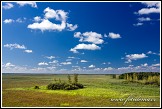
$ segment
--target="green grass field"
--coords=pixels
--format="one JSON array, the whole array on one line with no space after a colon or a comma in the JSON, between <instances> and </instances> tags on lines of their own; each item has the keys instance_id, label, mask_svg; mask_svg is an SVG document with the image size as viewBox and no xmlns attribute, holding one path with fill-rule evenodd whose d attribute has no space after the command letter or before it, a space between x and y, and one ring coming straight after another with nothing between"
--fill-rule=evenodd
<instances>
[{"instance_id":1,"label":"green grass field","mask_svg":"<svg viewBox=\"0 0 162 109\"><path fill-rule=\"evenodd\" d=\"M67 75L62 75L42 74L2 74L2 106L5 107L159 107L160 105L160 87L155 85L143 85L138 83L134 83L122 82L126 80L120 79L114 79L109 75L79 75L78 80L79 78L79 83L85 84L85 88L76 90L47 90L46 87L49 83L53 83L55 79L59 79L60 77L61 81L63 81L67 82ZM147 99L151 99L147 101L136 101L134 100L138 98L142 99L140 100ZM33 89L36 85L40 87L40 89ZM152 100L154 101L149 101Z\"/></svg>"}]
</instances>

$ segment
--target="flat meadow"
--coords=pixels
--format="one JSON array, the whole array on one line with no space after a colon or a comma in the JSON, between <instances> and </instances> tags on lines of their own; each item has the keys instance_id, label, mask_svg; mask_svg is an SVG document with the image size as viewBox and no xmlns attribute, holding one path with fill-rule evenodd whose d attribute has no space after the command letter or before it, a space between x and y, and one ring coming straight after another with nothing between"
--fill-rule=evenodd
<instances>
[{"instance_id":1,"label":"flat meadow","mask_svg":"<svg viewBox=\"0 0 162 109\"><path fill-rule=\"evenodd\" d=\"M160 86L154 85L149 85L141 84L133 82L127 82L123 79L112 78L112 75L86 74L82 74L78 75L78 82L84 85L84 88L76 90L49 90L47 89L47 85L56 81L66 82L68 81L67 76L66 74L4 74L3 72L2 77L2 106L5 107L159 107L160 105ZM39 86L39 89L34 89L35 86ZM71 78L73 78L73 75L71 75Z\"/></svg>"}]
</instances>

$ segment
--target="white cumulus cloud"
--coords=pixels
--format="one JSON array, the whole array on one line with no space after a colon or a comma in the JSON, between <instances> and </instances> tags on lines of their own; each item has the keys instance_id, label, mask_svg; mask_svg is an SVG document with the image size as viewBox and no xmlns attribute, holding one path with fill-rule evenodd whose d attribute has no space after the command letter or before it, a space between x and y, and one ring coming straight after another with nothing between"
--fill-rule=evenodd
<instances>
[{"instance_id":1,"label":"white cumulus cloud","mask_svg":"<svg viewBox=\"0 0 162 109\"><path fill-rule=\"evenodd\" d=\"M16 65L14 65L9 62L5 64L4 67L14 67Z\"/></svg>"},{"instance_id":2,"label":"white cumulus cloud","mask_svg":"<svg viewBox=\"0 0 162 109\"><path fill-rule=\"evenodd\" d=\"M143 8L139 10L137 10L139 11L135 13L138 13L140 15L147 14L156 13L160 13L160 2L142 2L142 5L143 3L146 7L147 8Z\"/></svg>"},{"instance_id":3,"label":"white cumulus cloud","mask_svg":"<svg viewBox=\"0 0 162 109\"><path fill-rule=\"evenodd\" d=\"M104 71L113 70L113 68L111 67L107 67L109 68L104 68Z\"/></svg>"},{"instance_id":4,"label":"white cumulus cloud","mask_svg":"<svg viewBox=\"0 0 162 109\"><path fill-rule=\"evenodd\" d=\"M54 59L56 57L54 56L46 56L47 59Z\"/></svg>"},{"instance_id":5,"label":"white cumulus cloud","mask_svg":"<svg viewBox=\"0 0 162 109\"><path fill-rule=\"evenodd\" d=\"M24 50L24 52L28 53L32 53L34 51L30 50Z\"/></svg>"},{"instance_id":6,"label":"white cumulus cloud","mask_svg":"<svg viewBox=\"0 0 162 109\"><path fill-rule=\"evenodd\" d=\"M134 54L126 55L125 58L127 60L126 63L131 63L133 61L131 60L135 60L142 59L147 57L149 56L145 56L147 55L143 53L141 54Z\"/></svg>"},{"instance_id":7,"label":"white cumulus cloud","mask_svg":"<svg viewBox=\"0 0 162 109\"><path fill-rule=\"evenodd\" d=\"M53 64L58 63L58 61L56 60L54 60L48 63Z\"/></svg>"},{"instance_id":8,"label":"white cumulus cloud","mask_svg":"<svg viewBox=\"0 0 162 109\"><path fill-rule=\"evenodd\" d=\"M90 65L89 68L95 68L95 65Z\"/></svg>"},{"instance_id":9,"label":"white cumulus cloud","mask_svg":"<svg viewBox=\"0 0 162 109\"><path fill-rule=\"evenodd\" d=\"M142 9L137 12L141 15L144 14L156 13L160 13L160 9L158 8L142 8Z\"/></svg>"},{"instance_id":10,"label":"white cumulus cloud","mask_svg":"<svg viewBox=\"0 0 162 109\"><path fill-rule=\"evenodd\" d=\"M146 21L151 21L151 18L148 17L144 18L146 17L141 17L137 19L141 22Z\"/></svg>"},{"instance_id":11,"label":"white cumulus cloud","mask_svg":"<svg viewBox=\"0 0 162 109\"><path fill-rule=\"evenodd\" d=\"M12 19L6 19L3 21L5 24L9 23L13 23L15 21Z\"/></svg>"},{"instance_id":12,"label":"white cumulus cloud","mask_svg":"<svg viewBox=\"0 0 162 109\"><path fill-rule=\"evenodd\" d=\"M59 21L66 21L67 17L67 15L68 13L63 10L54 10L48 7L44 10L45 16L45 18L49 19L54 18Z\"/></svg>"},{"instance_id":13,"label":"white cumulus cloud","mask_svg":"<svg viewBox=\"0 0 162 109\"><path fill-rule=\"evenodd\" d=\"M21 6L29 5L34 8L37 8L37 6L36 2L26 1L20 1L15 3L19 4Z\"/></svg>"},{"instance_id":14,"label":"white cumulus cloud","mask_svg":"<svg viewBox=\"0 0 162 109\"><path fill-rule=\"evenodd\" d=\"M117 33L110 32L108 36L113 39L121 38L120 34L115 34Z\"/></svg>"},{"instance_id":15,"label":"white cumulus cloud","mask_svg":"<svg viewBox=\"0 0 162 109\"><path fill-rule=\"evenodd\" d=\"M61 30L65 29L66 25L64 21L61 22L61 24L55 24L51 22L47 19L42 19L44 20L40 23L36 22L37 23L30 24L29 23L28 28L38 30L36 29L40 29L42 32L46 30L54 30L63 31Z\"/></svg>"},{"instance_id":16,"label":"white cumulus cloud","mask_svg":"<svg viewBox=\"0 0 162 109\"><path fill-rule=\"evenodd\" d=\"M142 67L147 67L148 65L146 62L145 64L141 64Z\"/></svg>"},{"instance_id":17,"label":"white cumulus cloud","mask_svg":"<svg viewBox=\"0 0 162 109\"><path fill-rule=\"evenodd\" d=\"M139 23L139 22L135 24L132 25L135 26L142 26L143 24L144 23Z\"/></svg>"},{"instance_id":18,"label":"white cumulus cloud","mask_svg":"<svg viewBox=\"0 0 162 109\"><path fill-rule=\"evenodd\" d=\"M160 65L160 63L156 64L152 64L153 67L159 67Z\"/></svg>"},{"instance_id":19,"label":"white cumulus cloud","mask_svg":"<svg viewBox=\"0 0 162 109\"><path fill-rule=\"evenodd\" d=\"M67 27L69 31L73 31L79 27L76 25L71 24L67 23Z\"/></svg>"},{"instance_id":20,"label":"white cumulus cloud","mask_svg":"<svg viewBox=\"0 0 162 109\"><path fill-rule=\"evenodd\" d=\"M34 21L37 22L38 22L42 20L40 16L36 16L35 18L34 16Z\"/></svg>"},{"instance_id":21,"label":"white cumulus cloud","mask_svg":"<svg viewBox=\"0 0 162 109\"><path fill-rule=\"evenodd\" d=\"M147 7L151 7L155 6L156 7L160 7L160 2L143 2L141 3L147 6Z\"/></svg>"},{"instance_id":22,"label":"white cumulus cloud","mask_svg":"<svg viewBox=\"0 0 162 109\"><path fill-rule=\"evenodd\" d=\"M45 9L44 10L44 18L42 18L39 16L34 17L34 21L33 19L34 23L32 24L30 24L26 27L28 28L36 30L46 31L48 30L49 31L61 31L65 29L68 29L69 31L73 31L79 26L67 23L68 13L68 12L63 11L65 10L55 10L48 7ZM55 19L53 20L58 21L61 22L57 24L50 21L50 19Z\"/></svg>"},{"instance_id":23,"label":"white cumulus cloud","mask_svg":"<svg viewBox=\"0 0 162 109\"><path fill-rule=\"evenodd\" d=\"M6 4L1 7L4 9L10 9L14 7L14 5L10 3L4 3Z\"/></svg>"},{"instance_id":24,"label":"white cumulus cloud","mask_svg":"<svg viewBox=\"0 0 162 109\"><path fill-rule=\"evenodd\" d=\"M63 62L59 64L65 65L69 65L73 63L70 62Z\"/></svg>"},{"instance_id":25,"label":"white cumulus cloud","mask_svg":"<svg viewBox=\"0 0 162 109\"><path fill-rule=\"evenodd\" d=\"M21 45L14 43L16 44L5 44L4 47L12 49L14 48L19 49L25 49L27 48L23 45Z\"/></svg>"},{"instance_id":26,"label":"white cumulus cloud","mask_svg":"<svg viewBox=\"0 0 162 109\"><path fill-rule=\"evenodd\" d=\"M102 49L98 46L94 44L87 44L81 43L83 44L79 44L75 46L75 47L70 49L70 51L72 51L74 53L78 53L77 49L78 50L82 50L80 49L87 50L98 50Z\"/></svg>"},{"instance_id":27,"label":"white cumulus cloud","mask_svg":"<svg viewBox=\"0 0 162 109\"><path fill-rule=\"evenodd\" d=\"M41 62L37 64L40 66L43 65L47 65L49 64L45 62Z\"/></svg>"},{"instance_id":28,"label":"white cumulus cloud","mask_svg":"<svg viewBox=\"0 0 162 109\"><path fill-rule=\"evenodd\" d=\"M83 60L79 61L83 63L87 62L89 61Z\"/></svg>"},{"instance_id":29,"label":"white cumulus cloud","mask_svg":"<svg viewBox=\"0 0 162 109\"><path fill-rule=\"evenodd\" d=\"M80 40L78 41L83 42L89 42L95 44L101 44L105 41L102 39L102 35L98 33L94 32L90 31L92 32L86 32L82 34L79 32L74 33L74 37L76 38L80 38Z\"/></svg>"}]
</instances>

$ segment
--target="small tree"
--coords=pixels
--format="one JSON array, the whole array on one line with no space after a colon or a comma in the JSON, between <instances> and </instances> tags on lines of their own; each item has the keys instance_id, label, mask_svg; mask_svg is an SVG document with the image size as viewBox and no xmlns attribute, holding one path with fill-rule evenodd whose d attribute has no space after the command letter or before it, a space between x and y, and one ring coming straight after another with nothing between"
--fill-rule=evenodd
<instances>
[{"instance_id":1,"label":"small tree","mask_svg":"<svg viewBox=\"0 0 162 109\"><path fill-rule=\"evenodd\" d=\"M78 74L74 74L74 83L78 83Z\"/></svg>"},{"instance_id":2,"label":"small tree","mask_svg":"<svg viewBox=\"0 0 162 109\"><path fill-rule=\"evenodd\" d=\"M114 80L116 78L116 74L113 74L112 77Z\"/></svg>"},{"instance_id":3,"label":"small tree","mask_svg":"<svg viewBox=\"0 0 162 109\"><path fill-rule=\"evenodd\" d=\"M133 81L137 81L138 80L137 75L136 73L133 73Z\"/></svg>"},{"instance_id":4,"label":"small tree","mask_svg":"<svg viewBox=\"0 0 162 109\"><path fill-rule=\"evenodd\" d=\"M68 77L68 82L71 83L72 82L71 79L70 75L68 73L67 79Z\"/></svg>"}]
</instances>

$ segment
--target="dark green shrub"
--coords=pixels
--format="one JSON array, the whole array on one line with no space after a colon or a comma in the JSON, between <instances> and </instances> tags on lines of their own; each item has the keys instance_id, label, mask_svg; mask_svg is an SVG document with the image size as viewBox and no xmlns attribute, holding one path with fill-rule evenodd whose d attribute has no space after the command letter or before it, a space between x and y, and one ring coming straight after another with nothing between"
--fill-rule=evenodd
<instances>
[{"instance_id":1,"label":"dark green shrub","mask_svg":"<svg viewBox=\"0 0 162 109\"><path fill-rule=\"evenodd\" d=\"M78 83L73 83L73 85L77 86L79 88L84 88L84 86L82 84Z\"/></svg>"},{"instance_id":2,"label":"dark green shrub","mask_svg":"<svg viewBox=\"0 0 162 109\"><path fill-rule=\"evenodd\" d=\"M112 78L115 79L116 78L116 74L112 74Z\"/></svg>"},{"instance_id":3,"label":"dark green shrub","mask_svg":"<svg viewBox=\"0 0 162 109\"><path fill-rule=\"evenodd\" d=\"M34 89L40 89L39 86L35 86Z\"/></svg>"},{"instance_id":4,"label":"dark green shrub","mask_svg":"<svg viewBox=\"0 0 162 109\"><path fill-rule=\"evenodd\" d=\"M77 83L78 81L78 74L74 74L74 83Z\"/></svg>"},{"instance_id":5,"label":"dark green shrub","mask_svg":"<svg viewBox=\"0 0 162 109\"><path fill-rule=\"evenodd\" d=\"M67 79L68 77L68 82L71 83L72 82L71 79L70 75L68 73Z\"/></svg>"},{"instance_id":6,"label":"dark green shrub","mask_svg":"<svg viewBox=\"0 0 162 109\"><path fill-rule=\"evenodd\" d=\"M78 84L74 83L73 84L61 83L52 83L54 84L50 83L47 87L47 89L52 90L73 90L81 88L85 88L84 87L82 84L76 83Z\"/></svg>"},{"instance_id":7,"label":"dark green shrub","mask_svg":"<svg viewBox=\"0 0 162 109\"><path fill-rule=\"evenodd\" d=\"M124 79L125 75L124 74L120 74L122 75L119 75L119 79Z\"/></svg>"},{"instance_id":8,"label":"dark green shrub","mask_svg":"<svg viewBox=\"0 0 162 109\"><path fill-rule=\"evenodd\" d=\"M73 90L77 89L84 88L84 86L82 84L78 83L78 74L74 74L74 82L72 83L70 75L67 76L68 80L68 83L62 82L61 82L60 78L58 82L55 81L55 83L49 83L51 84L47 85L47 89L52 90Z\"/></svg>"}]
</instances>

